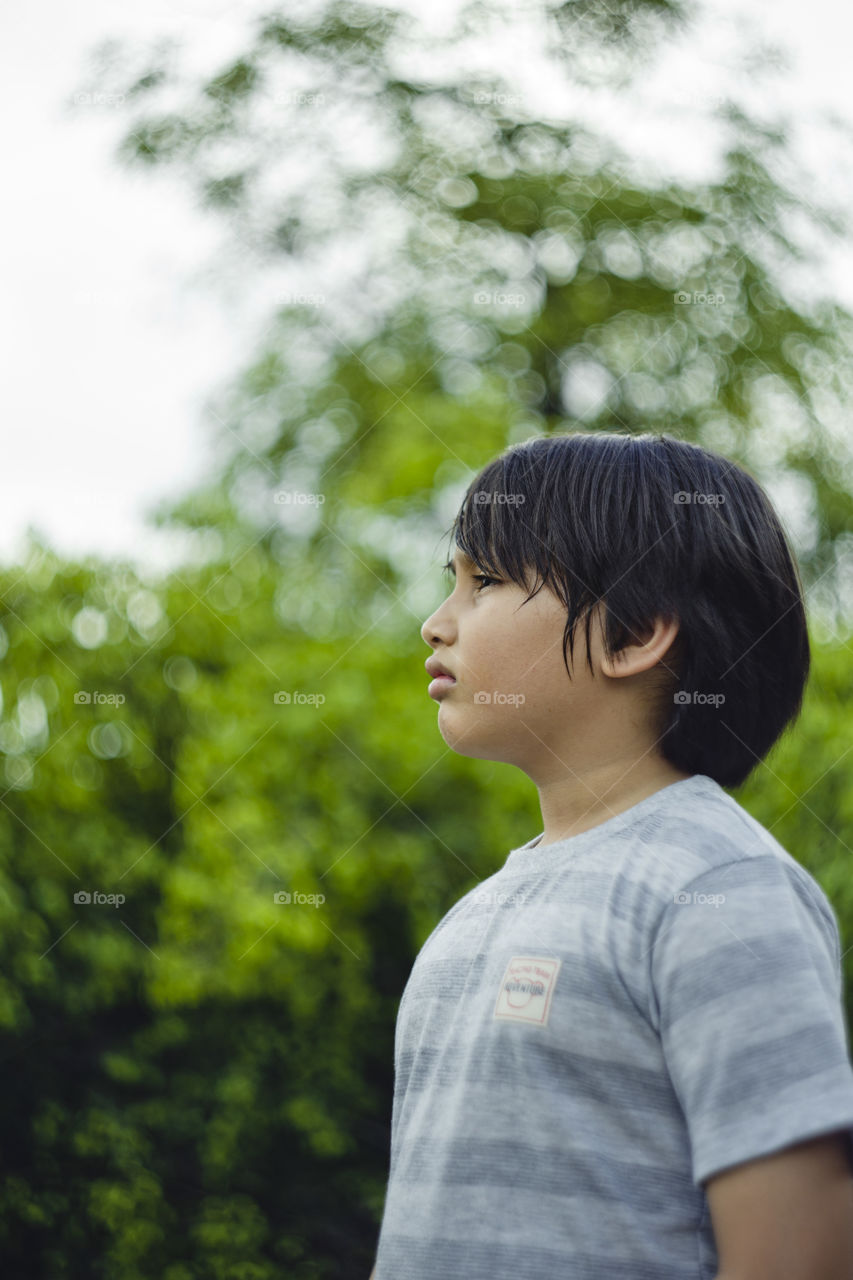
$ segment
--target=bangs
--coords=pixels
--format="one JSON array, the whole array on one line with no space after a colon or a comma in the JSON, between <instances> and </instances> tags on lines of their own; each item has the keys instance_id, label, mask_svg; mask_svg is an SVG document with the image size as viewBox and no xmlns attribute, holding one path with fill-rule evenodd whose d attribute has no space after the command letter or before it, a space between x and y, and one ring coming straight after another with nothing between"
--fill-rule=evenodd
<instances>
[{"instance_id":1,"label":"bangs","mask_svg":"<svg viewBox=\"0 0 853 1280\"><path fill-rule=\"evenodd\" d=\"M565 607L567 615L563 649L567 672L578 622L586 618L587 650L592 608L604 598L629 557L638 555L637 531L631 538L626 518L632 489L627 451L633 438L602 432L593 437L580 435L537 438L510 448L483 468L468 488L449 536L472 561L491 576L508 579L527 592L525 603L546 585ZM610 633L617 646L630 635L630 627L620 626Z\"/></svg>"},{"instance_id":2,"label":"bangs","mask_svg":"<svg viewBox=\"0 0 853 1280\"><path fill-rule=\"evenodd\" d=\"M537 582L549 574L550 560L546 545L530 522L535 516L532 500L534 487L528 478L523 488L516 482L512 488L508 487L508 472L519 469L512 464L517 460L508 458L495 460L479 475L466 494L451 532L452 541L478 566L495 576L509 579L523 589L528 590L528 576L532 570Z\"/></svg>"}]
</instances>

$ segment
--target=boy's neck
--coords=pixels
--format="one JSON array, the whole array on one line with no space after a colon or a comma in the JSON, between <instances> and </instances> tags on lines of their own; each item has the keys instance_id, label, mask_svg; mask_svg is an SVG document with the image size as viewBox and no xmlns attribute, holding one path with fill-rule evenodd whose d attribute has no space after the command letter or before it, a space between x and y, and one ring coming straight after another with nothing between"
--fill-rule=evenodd
<instances>
[{"instance_id":1,"label":"boy's neck","mask_svg":"<svg viewBox=\"0 0 853 1280\"><path fill-rule=\"evenodd\" d=\"M538 848L581 834L632 807L664 787L693 776L659 759L630 766L621 762L581 776L557 779L539 787L540 804L543 822L543 833Z\"/></svg>"}]
</instances>

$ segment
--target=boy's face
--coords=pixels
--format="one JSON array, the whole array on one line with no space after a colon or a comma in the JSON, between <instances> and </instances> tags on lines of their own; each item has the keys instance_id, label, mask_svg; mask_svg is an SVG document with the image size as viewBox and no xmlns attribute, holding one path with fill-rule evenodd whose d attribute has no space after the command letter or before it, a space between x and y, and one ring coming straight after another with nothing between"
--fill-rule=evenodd
<instances>
[{"instance_id":1,"label":"boy's face","mask_svg":"<svg viewBox=\"0 0 853 1280\"><path fill-rule=\"evenodd\" d=\"M585 622L576 631L571 681L563 661L562 640L566 617L565 605L545 586L525 604L526 592L509 580L477 580L478 567L455 547L456 580L453 591L423 625L421 635L433 650L432 658L443 665L456 679L434 690L439 703L438 728L448 746L461 754L518 765L536 782L577 763L587 767L610 762L616 756L643 750L648 741L644 718L630 693L635 695L638 676L609 677L601 672L602 649L599 617L593 612L590 643L595 679L586 662Z\"/></svg>"}]
</instances>

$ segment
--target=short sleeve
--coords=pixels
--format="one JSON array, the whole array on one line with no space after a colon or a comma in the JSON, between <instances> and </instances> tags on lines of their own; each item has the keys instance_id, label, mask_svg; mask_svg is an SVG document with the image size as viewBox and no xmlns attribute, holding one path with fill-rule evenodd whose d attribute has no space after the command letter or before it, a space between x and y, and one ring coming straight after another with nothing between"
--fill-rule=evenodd
<instances>
[{"instance_id":1,"label":"short sleeve","mask_svg":"<svg viewBox=\"0 0 853 1280\"><path fill-rule=\"evenodd\" d=\"M685 1116L691 1148L693 1181L697 1187L718 1171L836 1129L848 1130L848 1152L853 1154L853 1078L844 1013L838 924L817 883L771 855L738 859L696 877L664 907L649 951L654 1010L669 1075Z\"/></svg>"}]
</instances>

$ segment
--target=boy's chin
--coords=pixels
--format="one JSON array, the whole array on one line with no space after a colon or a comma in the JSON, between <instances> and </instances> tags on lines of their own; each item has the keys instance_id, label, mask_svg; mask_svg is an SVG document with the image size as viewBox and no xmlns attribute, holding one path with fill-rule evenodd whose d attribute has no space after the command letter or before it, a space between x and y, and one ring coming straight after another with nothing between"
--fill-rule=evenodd
<instances>
[{"instance_id":1,"label":"boy's chin","mask_svg":"<svg viewBox=\"0 0 853 1280\"><path fill-rule=\"evenodd\" d=\"M439 731L447 747L460 755L499 762L509 762L499 740L490 741L475 729L461 727L457 728L448 722L449 716L442 717L441 711L438 718ZM509 751L509 743L505 749Z\"/></svg>"}]
</instances>

